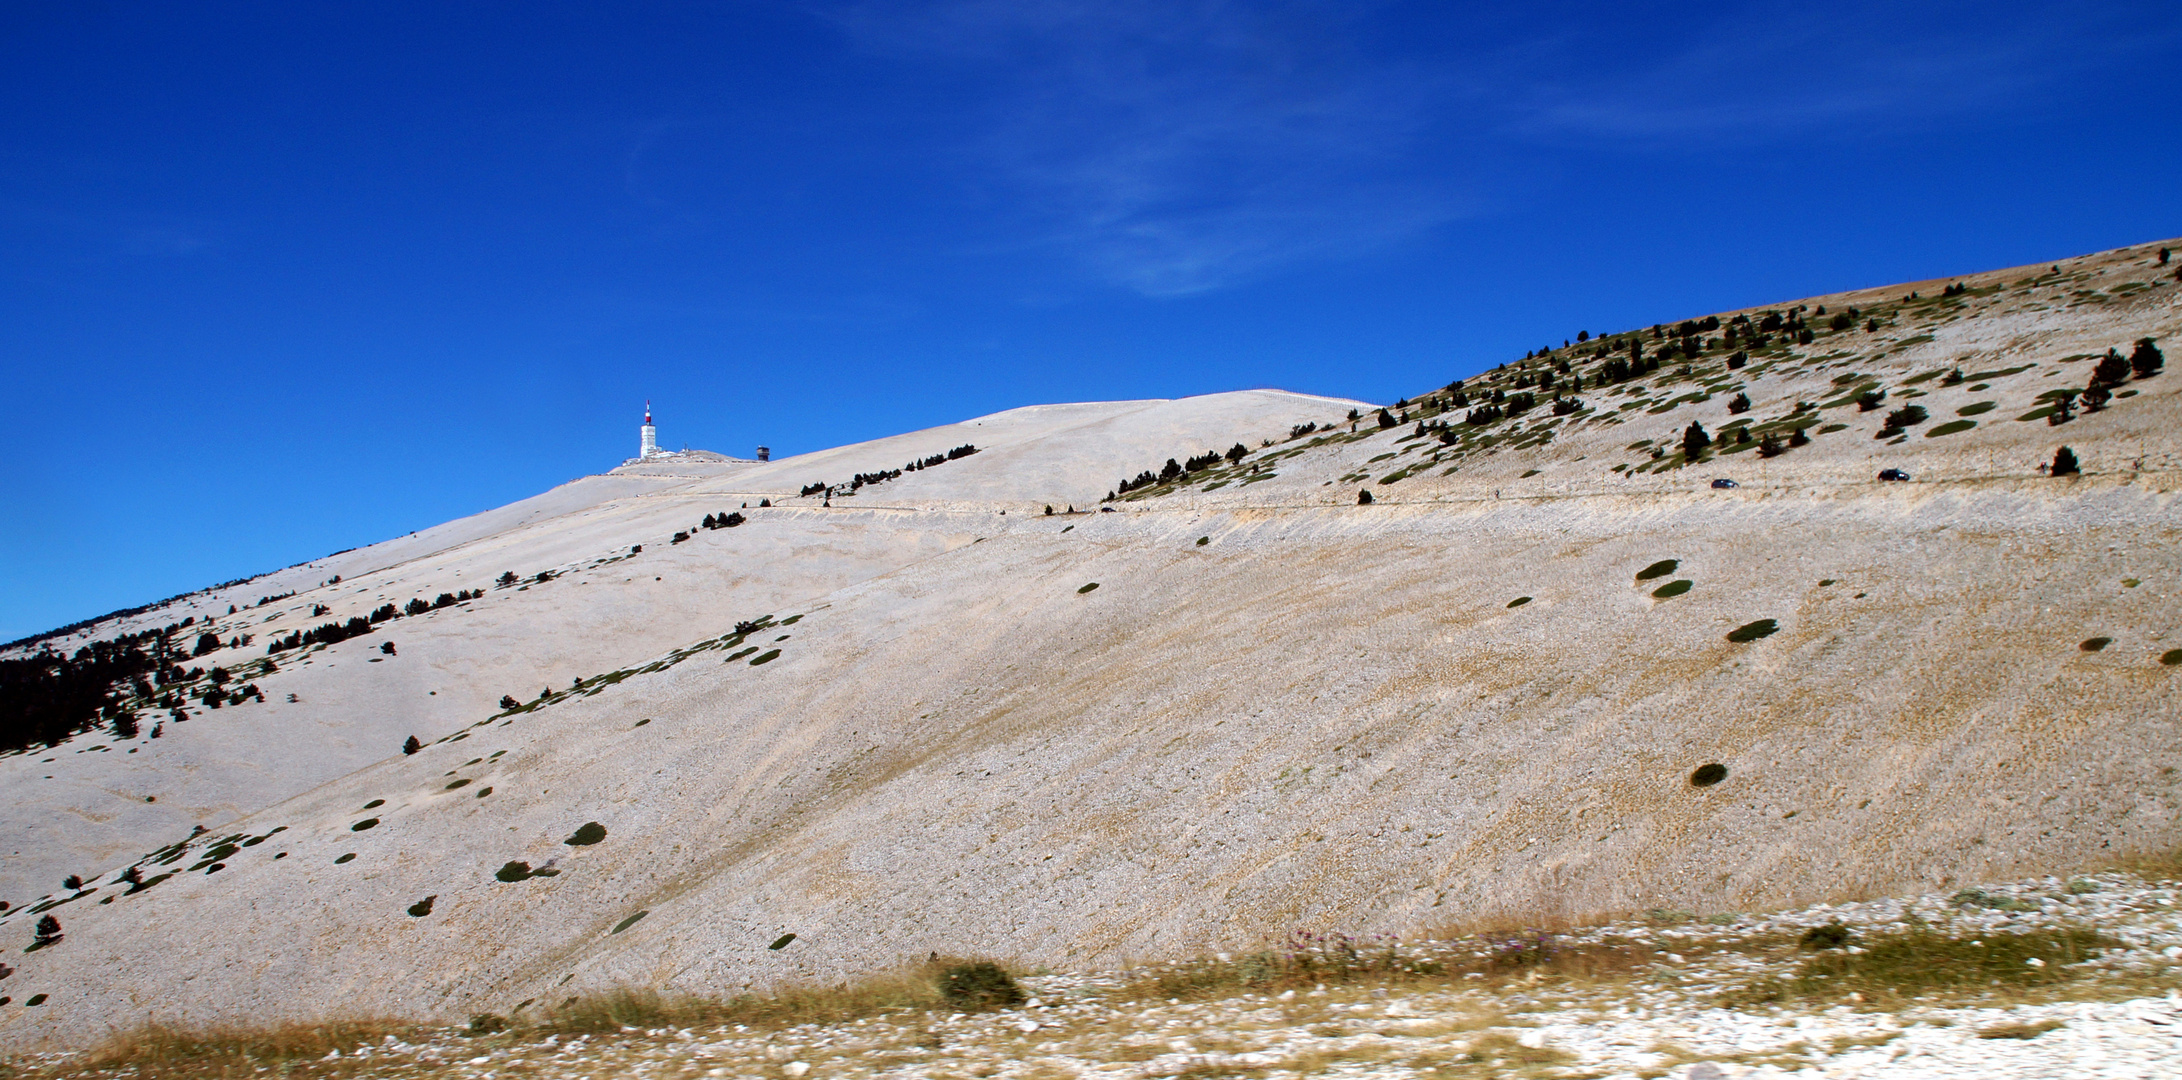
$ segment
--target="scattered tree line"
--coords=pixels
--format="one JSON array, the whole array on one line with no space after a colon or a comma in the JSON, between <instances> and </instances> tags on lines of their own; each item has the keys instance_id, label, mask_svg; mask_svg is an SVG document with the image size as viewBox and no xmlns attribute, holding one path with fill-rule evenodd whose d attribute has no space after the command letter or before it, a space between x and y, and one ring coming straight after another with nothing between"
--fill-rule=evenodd
<instances>
[{"instance_id":1,"label":"scattered tree line","mask_svg":"<svg viewBox=\"0 0 2182 1080\"><path fill-rule=\"evenodd\" d=\"M979 449L973 444L963 444L944 453L915 460L898 469L855 474L844 490L853 492L865 486L869 486L899 478L906 472L919 471L978 453ZM805 485L799 489L799 496L823 495L830 498L840 487L821 481Z\"/></svg>"},{"instance_id":2,"label":"scattered tree line","mask_svg":"<svg viewBox=\"0 0 2182 1080\"><path fill-rule=\"evenodd\" d=\"M1239 462L1251 452L1244 444L1237 442L1224 453L1210 450L1190 456L1182 461L1170 457L1157 475L1149 470L1142 471L1136 477L1122 479L1103 501L1111 501L1128 492L1168 482L1217 467L1224 461L1231 464ZM1317 430L1314 423L1310 430Z\"/></svg>"},{"instance_id":3,"label":"scattered tree line","mask_svg":"<svg viewBox=\"0 0 2182 1080\"><path fill-rule=\"evenodd\" d=\"M375 609L366 617L353 617L345 621L328 622L318 627L289 634L270 643L266 652L270 655L314 644L329 644L370 633L377 624L408 616L416 616L481 597L482 591L465 589L454 593L441 592L432 602L417 597L399 607L390 602ZM322 616L328 612L324 605L314 605L313 616ZM248 635L238 640L241 645L248 645ZM512 574L504 574L503 578L512 578Z\"/></svg>"},{"instance_id":4,"label":"scattered tree line","mask_svg":"<svg viewBox=\"0 0 2182 1080\"><path fill-rule=\"evenodd\" d=\"M284 638L274 640L268 647L268 655L316 644L331 644L374 632L370 620L360 616L350 618L344 622L329 622L315 628L293 633Z\"/></svg>"},{"instance_id":5,"label":"scattered tree line","mask_svg":"<svg viewBox=\"0 0 2182 1080\"><path fill-rule=\"evenodd\" d=\"M737 527L746 522L745 516L738 512L731 512L716 516L707 514L702 523L702 527L708 530Z\"/></svg>"},{"instance_id":6,"label":"scattered tree line","mask_svg":"<svg viewBox=\"0 0 2182 1080\"><path fill-rule=\"evenodd\" d=\"M0 751L52 745L97 726L102 718L117 719L124 713L121 703L125 690L147 700L153 697L153 681L161 685L203 674L183 672L175 661L184 654L172 639L188 624L172 624L86 644L70 656L47 649L26 657L0 660ZM133 711L126 722L133 726Z\"/></svg>"},{"instance_id":7,"label":"scattered tree line","mask_svg":"<svg viewBox=\"0 0 2182 1080\"><path fill-rule=\"evenodd\" d=\"M2087 412L2101 411L2111 402L2114 389L2131 378L2148 379L2163 371L2164 359L2153 338L2138 339L2131 354L2124 358L2117 349L2110 348L2094 367L2086 389L2080 392L2066 391L2055 396L2052 410L2047 416L2048 424L2056 426L2072 421L2075 417L2074 408L2079 399Z\"/></svg>"}]
</instances>

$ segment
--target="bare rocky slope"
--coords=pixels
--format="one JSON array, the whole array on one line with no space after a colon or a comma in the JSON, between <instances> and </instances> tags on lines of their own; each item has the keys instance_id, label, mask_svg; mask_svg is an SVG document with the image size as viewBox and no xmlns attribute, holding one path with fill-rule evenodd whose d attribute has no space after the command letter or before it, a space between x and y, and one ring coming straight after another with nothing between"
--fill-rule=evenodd
<instances>
[{"instance_id":1,"label":"bare rocky slope","mask_svg":"<svg viewBox=\"0 0 2182 1080\"><path fill-rule=\"evenodd\" d=\"M75 634L65 646L195 614L254 645L209 655L266 695L125 740L99 734L0 761L16 844L4 885L26 901L0 920L0 936L29 947L40 915L59 918L65 938L10 960L0 1032L20 1046L142 1021L369 1013L457 1017L623 984L716 992L866 971L939 950L1079 968L1258 942L1296 928L1374 930L1659 908L1754 910L2096 865L2180 839L2176 510L2182 373L2122 380L2102 408L2049 424L2058 391L2084 391L2105 352L2174 335L2182 286L2150 245L2051 264L1823 297L1571 345L1390 406L1388 427L1358 404L1259 391L1190 400L1040 407L774 463L618 469L510 507ZM383 623L367 636L265 656L264 643L311 626L459 588L482 597ZM981 452L826 500L801 488L924 459L969 442ZM1140 487L1087 514L1125 476L1241 443L1248 453ZM2065 443L2082 475L2042 472ZM701 517L733 511L744 525L693 531ZM65 865L92 887L49 893ZM1692 421L1714 442L1685 452Z\"/></svg>"}]
</instances>

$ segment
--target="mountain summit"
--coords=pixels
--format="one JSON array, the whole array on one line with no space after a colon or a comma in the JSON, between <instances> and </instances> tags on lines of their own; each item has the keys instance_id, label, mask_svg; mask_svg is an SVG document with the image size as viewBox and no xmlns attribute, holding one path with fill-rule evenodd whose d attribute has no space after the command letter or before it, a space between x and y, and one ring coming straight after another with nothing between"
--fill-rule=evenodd
<instances>
[{"instance_id":1,"label":"mountain summit","mask_svg":"<svg viewBox=\"0 0 2182 1080\"><path fill-rule=\"evenodd\" d=\"M1262 942L1300 928L1358 931L1663 908L1748 910L2076 867L2175 843L2182 796L2175 504L2182 412L2160 350L2182 320L2177 269L2156 243L2049 264L1792 301L1576 339L1384 406L1261 390L1172 400L1038 406L775 462L657 454L483 515L11 646L20 686L51 686L69 664L138 665L88 708L43 710L0 764L16 846L0 877L16 957L0 1031L21 1046L144 1021L509 1012L620 984L717 993L844 976L939 952L1083 967Z\"/></svg>"}]
</instances>

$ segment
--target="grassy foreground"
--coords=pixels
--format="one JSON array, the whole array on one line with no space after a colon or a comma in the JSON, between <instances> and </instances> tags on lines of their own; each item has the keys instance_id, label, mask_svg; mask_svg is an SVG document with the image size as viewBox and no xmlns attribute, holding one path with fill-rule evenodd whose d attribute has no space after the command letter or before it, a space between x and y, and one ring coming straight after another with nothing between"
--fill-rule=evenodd
<instances>
[{"instance_id":1,"label":"grassy foreground","mask_svg":"<svg viewBox=\"0 0 2182 1080\"><path fill-rule=\"evenodd\" d=\"M1140 1063L1149 1075L1299 1077L1387 1065L1439 1076L1607 1076L1536 1036L1542 1017L1640 1013L1671 997L1690 1010L1773 1016L1868 1015L1889 1023L1942 1008L2006 1009L2157 996L2182 985L2182 960L2159 949L2178 929L2173 888L2118 874L1959 892L1841 918L1828 908L1767 918L1654 912L1649 918L1593 927L1456 933L1414 942L1299 932L1267 949L1095 975L1012 974L993 961L955 960L912 965L852 982L725 998L668 995L637 988L569 999L553 1010L476 1017L460 1028L372 1018L189 1030L153 1025L114 1035L89 1051L21 1056L0 1066L0 1077L44 1080L212 1077L475 1077L483 1074L569 1076L641 1072L681 1075L1020 1077L1059 1080L1085 1072L1063 1063ZM1884 1045L1889 1034L1852 1027L1823 1044L1741 1060L1784 1064ZM2036 1040L2062 1023L2029 1015L1979 1028L1978 1040ZM1652 1067L1613 1075L1654 1075L1697 1056L1664 1039L1647 1051ZM2152 941L2141 926L2169 931Z\"/></svg>"}]
</instances>

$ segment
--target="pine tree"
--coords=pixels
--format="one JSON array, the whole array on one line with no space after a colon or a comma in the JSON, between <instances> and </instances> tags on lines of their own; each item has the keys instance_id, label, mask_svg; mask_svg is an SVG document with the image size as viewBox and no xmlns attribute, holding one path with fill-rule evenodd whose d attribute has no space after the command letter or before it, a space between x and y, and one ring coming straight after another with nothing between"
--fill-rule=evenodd
<instances>
[{"instance_id":1,"label":"pine tree","mask_svg":"<svg viewBox=\"0 0 2182 1080\"><path fill-rule=\"evenodd\" d=\"M2111 347L2093 370L2091 381L2092 385L2110 386L2119 384L2127 379L2131 371L2131 363Z\"/></svg>"},{"instance_id":2,"label":"pine tree","mask_svg":"<svg viewBox=\"0 0 2182 1080\"><path fill-rule=\"evenodd\" d=\"M1751 408L1751 402L1746 393L1739 393L1728 403L1728 411L1732 414L1738 414L1746 412Z\"/></svg>"},{"instance_id":3,"label":"pine tree","mask_svg":"<svg viewBox=\"0 0 2182 1080\"><path fill-rule=\"evenodd\" d=\"M2138 340L2129 359L2130 365L2138 379L2151 378L2162 370L2164 361L2163 354L2156 346L2152 338L2147 337Z\"/></svg>"},{"instance_id":4,"label":"pine tree","mask_svg":"<svg viewBox=\"0 0 2182 1080\"><path fill-rule=\"evenodd\" d=\"M2076 456L2070 447L2063 446L2058 449L2051 466L2050 474L2054 476L2072 475L2080 473L2080 465Z\"/></svg>"},{"instance_id":5,"label":"pine tree","mask_svg":"<svg viewBox=\"0 0 2182 1080\"><path fill-rule=\"evenodd\" d=\"M423 747L420 741L416 736L412 735L407 738L402 747L402 752L406 755L414 755Z\"/></svg>"},{"instance_id":6,"label":"pine tree","mask_svg":"<svg viewBox=\"0 0 2182 1080\"><path fill-rule=\"evenodd\" d=\"M1699 422L1693 421L1686 429L1682 439L1683 454L1687 460L1697 460L1712 443L1712 439Z\"/></svg>"}]
</instances>

